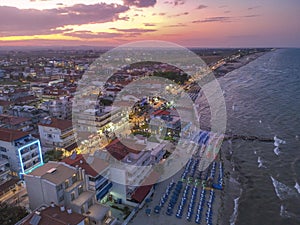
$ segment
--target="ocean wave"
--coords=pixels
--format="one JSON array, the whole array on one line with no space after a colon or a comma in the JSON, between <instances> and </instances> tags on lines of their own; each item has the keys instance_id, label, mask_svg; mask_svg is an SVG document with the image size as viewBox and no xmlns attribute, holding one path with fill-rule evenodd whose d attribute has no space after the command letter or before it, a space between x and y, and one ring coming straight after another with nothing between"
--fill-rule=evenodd
<instances>
[{"instance_id":1,"label":"ocean wave","mask_svg":"<svg viewBox=\"0 0 300 225\"><path fill-rule=\"evenodd\" d=\"M274 148L274 152L277 156L281 153L279 147L275 147L277 148Z\"/></svg>"},{"instance_id":2,"label":"ocean wave","mask_svg":"<svg viewBox=\"0 0 300 225\"><path fill-rule=\"evenodd\" d=\"M238 213L239 201L240 197L238 197L234 199L234 209L233 213L230 218L230 225L235 225L238 215Z\"/></svg>"},{"instance_id":3,"label":"ocean wave","mask_svg":"<svg viewBox=\"0 0 300 225\"><path fill-rule=\"evenodd\" d=\"M240 184L235 178L231 177L229 178L229 182L237 185L241 185Z\"/></svg>"},{"instance_id":4,"label":"ocean wave","mask_svg":"<svg viewBox=\"0 0 300 225\"><path fill-rule=\"evenodd\" d=\"M280 216L284 218L294 218L298 220L299 222L300 218L298 215L297 215L288 211L284 205L281 205L280 210Z\"/></svg>"},{"instance_id":5,"label":"ocean wave","mask_svg":"<svg viewBox=\"0 0 300 225\"><path fill-rule=\"evenodd\" d=\"M297 195L296 191L284 184L280 182L271 176L272 182L277 196L280 200L284 200L289 198L297 196Z\"/></svg>"},{"instance_id":6,"label":"ocean wave","mask_svg":"<svg viewBox=\"0 0 300 225\"><path fill-rule=\"evenodd\" d=\"M276 137L278 136L274 136L274 146L278 147L280 144L286 144L286 141L282 140L278 138Z\"/></svg>"},{"instance_id":7,"label":"ocean wave","mask_svg":"<svg viewBox=\"0 0 300 225\"><path fill-rule=\"evenodd\" d=\"M257 162L258 162L258 168L265 167L263 164L263 161L259 155Z\"/></svg>"},{"instance_id":8,"label":"ocean wave","mask_svg":"<svg viewBox=\"0 0 300 225\"><path fill-rule=\"evenodd\" d=\"M294 186L298 193L300 194L300 184L299 186L298 182L296 182L295 186Z\"/></svg>"},{"instance_id":9,"label":"ocean wave","mask_svg":"<svg viewBox=\"0 0 300 225\"><path fill-rule=\"evenodd\" d=\"M281 205L280 210L280 216L286 218L290 218L291 216L287 210L286 209L284 205Z\"/></svg>"}]
</instances>

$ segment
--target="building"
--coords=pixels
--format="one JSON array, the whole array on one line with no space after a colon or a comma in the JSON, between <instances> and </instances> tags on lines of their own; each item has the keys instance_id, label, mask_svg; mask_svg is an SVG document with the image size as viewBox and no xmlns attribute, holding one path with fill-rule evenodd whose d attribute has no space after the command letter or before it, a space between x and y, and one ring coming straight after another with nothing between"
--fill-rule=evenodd
<instances>
[{"instance_id":1,"label":"building","mask_svg":"<svg viewBox=\"0 0 300 225\"><path fill-rule=\"evenodd\" d=\"M114 139L106 148L108 152L112 157L126 165L127 166L120 166L117 164L112 163L110 167L110 172L113 179L113 184L111 192L112 198L118 201L135 207L142 203L146 197L152 189L152 185L146 185L149 176L152 179L158 179L159 175L153 172L151 167L152 161L151 150L146 149L146 145L138 143L134 143L134 141L130 140L122 140ZM144 190L146 186L147 186L147 191L137 191L141 189Z\"/></svg>"},{"instance_id":2,"label":"building","mask_svg":"<svg viewBox=\"0 0 300 225\"><path fill-rule=\"evenodd\" d=\"M54 204L51 204L51 206L42 206L38 209L17 223L15 224L18 225L55 225L67 225L65 224L72 225L85 225L88 218L84 216L64 207L64 206L59 207Z\"/></svg>"},{"instance_id":3,"label":"building","mask_svg":"<svg viewBox=\"0 0 300 225\"><path fill-rule=\"evenodd\" d=\"M53 147L57 149L62 150L66 152L66 154L70 154L77 146L76 141L76 136L75 136L71 120L62 120L54 118L46 117L38 124L38 128L41 142L42 146L49 147Z\"/></svg>"},{"instance_id":4,"label":"building","mask_svg":"<svg viewBox=\"0 0 300 225\"><path fill-rule=\"evenodd\" d=\"M13 103L9 101L0 100L0 114L7 113L10 106L14 104Z\"/></svg>"},{"instance_id":5,"label":"building","mask_svg":"<svg viewBox=\"0 0 300 225\"><path fill-rule=\"evenodd\" d=\"M48 115L44 112L44 111L33 106L23 105L15 105L9 109L8 114L18 117L23 117L30 118L32 122L34 125L39 123L41 119Z\"/></svg>"},{"instance_id":6,"label":"building","mask_svg":"<svg viewBox=\"0 0 300 225\"><path fill-rule=\"evenodd\" d=\"M166 144L164 143L159 143L161 144L157 144L151 149L151 151L152 149L151 154L152 163L155 164L159 163L163 158L166 152L165 148L166 146Z\"/></svg>"},{"instance_id":7,"label":"building","mask_svg":"<svg viewBox=\"0 0 300 225\"><path fill-rule=\"evenodd\" d=\"M33 130L32 121L28 118L22 117L18 117L4 114L0 114L0 127L16 130L25 131L29 131Z\"/></svg>"},{"instance_id":8,"label":"building","mask_svg":"<svg viewBox=\"0 0 300 225\"><path fill-rule=\"evenodd\" d=\"M62 161L74 167L76 167L76 166L85 170L85 174L87 182L87 189L94 192L96 197L97 202L106 202L108 198L109 192L110 191L112 187L112 183L109 179L110 176L109 163L97 157L89 157L85 158L83 155L74 153L69 157L62 160Z\"/></svg>"},{"instance_id":9,"label":"building","mask_svg":"<svg viewBox=\"0 0 300 225\"><path fill-rule=\"evenodd\" d=\"M71 98L69 97L61 97L61 98L53 100L50 100L46 102L42 103L41 108L42 109L49 113L50 116L59 119L71 119L72 115L72 105Z\"/></svg>"},{"instance_id":10,"label":"building","mask_svg":"<svg viewBox=\"0 0 300 225\"><path fill-rule=\"evenodd\" d=\"M117 221L112 217L111 218L109 207L103 205L96 202L94 192L88 190L86 177L84 168L74 167L62 162L49 162L44 165L32 171L31 173L24 176L29 199L30 208L33 210L43 205L49 205L53 204L66 206L68 208L77 213L87 216L91 224L99 224L97 225L106 224L113 224ZM109 223L104 222L109 220Z\"/></svg>"},{"instance_id":11,"label":"building","mask_svg":"<svg viewBox=\"0 0 300 225\"><path fill-rule=\"evenodd\" d=\"M8 182L10 170L9 167L9 163L7 159L0 159L0 185L6 182L7 180Z\"/></svg>"},{"instance_id":12,"label":"building","mask_svg":"<svg viewBox=\"0 0 300 225\"><path fill-rule=\"evenodd\" d=\"M0 158L8 160L11 170L13 174L22 176L24 174L31 172L35 168L43 165L42 153L41 148L40 141L29 134L29 133L21 131L8 129L4 128L0 128Z\"/></svg>"}]
</instances>

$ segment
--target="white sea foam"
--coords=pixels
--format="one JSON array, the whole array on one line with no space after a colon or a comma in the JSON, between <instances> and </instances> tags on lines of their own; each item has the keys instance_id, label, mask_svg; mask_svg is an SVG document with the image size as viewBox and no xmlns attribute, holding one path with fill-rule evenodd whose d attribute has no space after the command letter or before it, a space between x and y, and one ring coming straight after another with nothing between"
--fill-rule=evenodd
<instances>
[{"instance_id":1,"label":"white sea foam","mask_svg":"<svg viewBox=\"0 0 300 225\"><path fill-rule=\"evenodd\" d=\"M278 136L274 136L274 146L278 147L280 144L286 144L286 141L282 140L278 138L276 137Z\"/></svg>"},{"instance_id":2,"label":"white sea foam","mask_svg":"<svg viewBox=\"0 0 300 225\"><path fill-rule=\"evenodd\" d=\"M234 209L233 213L230 218L230 225L235 225L238 215L238 213L239 201L240 197L236 198L234 200Z\"/></svg>"},{"instance_id":3,"label":"white sea foam","mask_svg":"<svg viewBox=\"0 0 300 225\"><path fill-rule=\"evenodd\" d=\"M275 147L277 148L274 148L274 152L277 156L281 153L279 147Z\"/></svg>"},{"instance_id":4,"label":"white sea foam","mask_svg":"<svg viewBox=\"0 0 300 225\"><path fill-rule=\"evenodd\" d=\"M290 214L286 209L284 205L281 205L280 210L280 216L282 217L289 218L292 216Z\"/></svg>"},{"instance_id":5,"label":"white sea foam","mask_svg":"<svg viewBox=\"0 0 300 225\"><path fill-rule=\"evenodd\" d=\"M294 186L298 193L300 194L300 184L299 186L298 182L296 182L295 186Z\"/></svg>"},{"instance_id":6,"label":"white sea foam","mask_svg":"<svg viewBox=\"0 0 300 225\"><path fill-rule=\"evenodd\" d=\"M262 162L261 157L258 157L258 162L257 160L258 164L258 168L261 168L263 165L263 160Z\"/></svg>"},{"instance_id":7,"label":"white sea foam","mask_svg":"<svg viewBox=\"0 0 300 225\"><path fill-rule=\"evenodd\" d=\"M271 176L272 182L277 196L280 200L284 200L289 198L292 197L297 196L297 194L295 190L280 182Z\"/></svg>"}]
</instances>

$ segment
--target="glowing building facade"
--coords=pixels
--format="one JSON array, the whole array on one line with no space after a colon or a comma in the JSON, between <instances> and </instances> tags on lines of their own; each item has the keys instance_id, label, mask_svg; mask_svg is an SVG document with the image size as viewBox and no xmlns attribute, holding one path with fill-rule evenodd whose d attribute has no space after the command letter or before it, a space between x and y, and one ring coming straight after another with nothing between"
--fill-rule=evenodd
<instances>
[{"instance_id":1,"label":"glowing building facade","mask_svg":"<svg viewBox=\"0 0 300 225\"><path fill-rule=\"evenodd\" d=\"M2 128L0 128L0 158L8 160L11 171L17 175L18 174L21 178L23 174L30 173L34 169L42 165L43 165L43 161L41 148L40 141L36 138L33 137L29 134L25 132L13 130Z\"/></svg>"}]
</instances>

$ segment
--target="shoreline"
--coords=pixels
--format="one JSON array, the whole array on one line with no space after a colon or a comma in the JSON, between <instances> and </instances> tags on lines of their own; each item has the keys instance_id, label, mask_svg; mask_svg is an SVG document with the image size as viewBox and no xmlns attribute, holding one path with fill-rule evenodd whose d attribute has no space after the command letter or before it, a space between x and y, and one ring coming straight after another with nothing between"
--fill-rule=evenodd
<instances>
[{"instance_id":1,"label":"shoreline","mask_svg":"<svg viewBox=\"0 0 300 225\"><path fill-rule=\"evenodd\" d=\"M238 175L235 170L235 166L232 160L232 144L231 140L223 140L222 146L219 154L224 166L224 189L221 195L221 202L219 207L219 211L217 220L219 225L234 225L238 216L237 212L238 208L238 198L239 200L242 193L241 185L238 181ZM216 69L215 74L216 78L218 79L225 76L229 73L246 65L262 56L271 51L270 49L269 51L259 52L246 55L242 57L234 62L227 63L221 68ZM226 71L226 73L223 72Z\"/></svg>"},{"instance_id":2,"label":"shoreline","mask_svg":"<svg viewBox=\"0 0 300 225\"><path fill-rule=\"evenodd\" d=\"M237 59L232 61L227 62L223 65L219 67L213 71L217 79L221 77L225 76L229 73L246 65L264 55L273 50L265 50L267 51L262 51L248 54Z\"/></svg>"}]
</instances>

